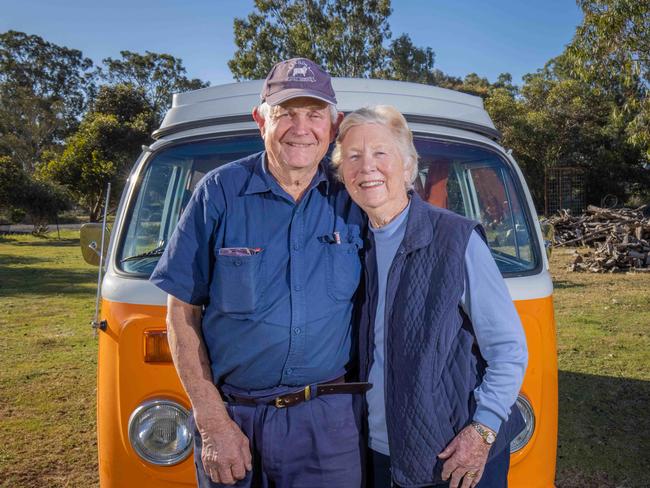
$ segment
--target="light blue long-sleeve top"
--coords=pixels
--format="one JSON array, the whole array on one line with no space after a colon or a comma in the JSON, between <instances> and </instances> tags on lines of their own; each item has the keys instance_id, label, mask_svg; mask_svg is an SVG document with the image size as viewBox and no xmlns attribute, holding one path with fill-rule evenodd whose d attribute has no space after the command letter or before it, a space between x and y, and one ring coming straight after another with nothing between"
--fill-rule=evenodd
<instances>
[{"instance_id":1,"label":"light blue long-sleeve top","mask_svg":"<svg viewBox=\"0 0 650 488\"><path fill-rule=\"evenodd\" d=\"M477 407L473 420L498 432L501 425L507 418L521 386L527 363L527 349L524 331L504 281L487 245L477 233L472 232L465 254L465 288L461 300L461 306L472 322L480 351L488 366L482 382L474 391ZM409 205L392 222L381 228L370 227L375 238L378 276L378 300L374 331L374 358L368 380L375 386L366 393L369 415L369 448L389 456L384 393L384 316L387 278L389 269L405 234Z\"/></svg>"}]
</instances>

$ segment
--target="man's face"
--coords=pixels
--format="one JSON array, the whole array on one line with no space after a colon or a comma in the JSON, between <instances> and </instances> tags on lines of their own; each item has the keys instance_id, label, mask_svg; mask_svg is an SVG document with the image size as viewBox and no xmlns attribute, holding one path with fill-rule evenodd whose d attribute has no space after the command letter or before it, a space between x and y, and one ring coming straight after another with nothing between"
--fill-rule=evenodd
<instances>
[{"instance_id":1,"label":"man's face","mask_svg":"<svg viewBox=\"0 0 650 488\"><path fill-rule=\"evenodd\" d=\"M276 106L271 106L271 112L264 120L255 112L254 117L260 129L265 145L269 162L276 170L283 171L306 169L315 169L327 152L329 145L334 139L339 120L333 121L328 104L315 99L307 98L296 98Z\"/></svg>"}]
</instances>

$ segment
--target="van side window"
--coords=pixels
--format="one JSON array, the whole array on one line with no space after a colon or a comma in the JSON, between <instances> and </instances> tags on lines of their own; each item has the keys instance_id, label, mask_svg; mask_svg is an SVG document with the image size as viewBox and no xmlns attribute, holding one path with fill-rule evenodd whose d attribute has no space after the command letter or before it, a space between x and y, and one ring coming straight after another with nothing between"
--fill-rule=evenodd
<instances>
[{"instance_id":1,"label":"van side window","mask_svg":"<svg viewBox=\"0 0 650 488\"><path fill-rule=\"evenodd\" d=\"M416 136L415 142L420 158L420 173L415 185L416 191L427 201L433 205L451 210L481 223L486 231L490 248L497 264L503 274L521 274L535 269L538 262L525 199L518 186L514 184L514 174L509 166L495 151L467 144L438 141Z\"/></svg>"}]
</instances>

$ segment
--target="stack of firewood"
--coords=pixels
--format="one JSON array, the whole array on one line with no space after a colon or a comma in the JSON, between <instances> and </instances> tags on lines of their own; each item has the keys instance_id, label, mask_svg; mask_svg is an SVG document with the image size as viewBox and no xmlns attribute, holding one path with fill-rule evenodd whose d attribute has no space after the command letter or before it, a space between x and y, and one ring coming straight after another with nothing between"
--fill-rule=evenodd
<instances>
[{"instance_id":1,"label":"stack of firewood","mask_svg":"<svg viewBox=\"0 0 650 488\"><path fill-rule=\"evenodd\" d=\"M574 271L607 272L636 271L641 272L650 272L650 218L644 216L644 206L636 209L605 209L589 205L585 214L573 217L568 211L562 210L548 220L555 228L554 247L567 246L588 246L593 249L585 254L581 254L576 250L570 269Z\"/></svg>"}]
</instances>

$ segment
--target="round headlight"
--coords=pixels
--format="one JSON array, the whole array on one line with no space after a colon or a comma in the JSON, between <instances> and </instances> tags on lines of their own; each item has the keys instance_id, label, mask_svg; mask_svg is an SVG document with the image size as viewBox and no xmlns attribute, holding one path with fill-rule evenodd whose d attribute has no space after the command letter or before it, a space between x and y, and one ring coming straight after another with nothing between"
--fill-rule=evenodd
<instances>
[{"instance_id":1,"label":"round headlight","mask_svg":"<svg viewBox=\"0 0 650 488\"><path fill-rule=\"evenodd\" d=\"M516 401L516 405L520 411L525 422L525 428L512 440L510 447L510 452L513 453L520 450L530 441L535 429L535 417L534 412L530 403L524 396L519 395Z\"/></svg>"},{"instance_id":2,"label":"round headlight","mask_svg":"<svg viewBox=\"0 0 650 488\"><path fill-rule=\"evenodd\" d=\"M156 465L173 465L185 460L192 451L193 435L188 426L189 412L183 407L177 403L169 400L154 400L142 404L133 411L129 420L128 430L130 443L138 455L146 461Z\"/></svg>"}]
</instances>

